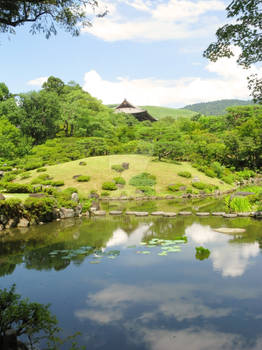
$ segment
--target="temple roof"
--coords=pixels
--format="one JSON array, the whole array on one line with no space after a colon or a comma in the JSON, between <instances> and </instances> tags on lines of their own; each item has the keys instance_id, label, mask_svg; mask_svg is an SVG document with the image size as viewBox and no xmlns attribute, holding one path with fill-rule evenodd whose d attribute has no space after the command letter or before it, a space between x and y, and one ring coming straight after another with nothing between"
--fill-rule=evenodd
<instances>
[{"instance_id":1,"label":"temple roof","mask_svg":"<svg viewBox=\"0 0 262 350\"><path fill-rule=\"evenodd\" d=\"M120 105L118 105L115 109L115 113L123 113L130 114L134 115L139 121L148 120L152 121L150 122L157 121L157 119L152 116L145 110L140 108L133 105L125 99L124 100Z\"/></svg>"}]
</instances>

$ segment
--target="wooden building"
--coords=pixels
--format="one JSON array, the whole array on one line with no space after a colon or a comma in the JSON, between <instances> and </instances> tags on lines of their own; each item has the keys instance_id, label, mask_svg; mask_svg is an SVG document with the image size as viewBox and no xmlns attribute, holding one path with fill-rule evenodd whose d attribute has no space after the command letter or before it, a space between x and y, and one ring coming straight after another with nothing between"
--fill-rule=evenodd
<instances>
[{"instance_id":1,"label":"wooden building","mask_svg":"<svg viewBox=\"0 0 262 350\"><path fill-rule=\"evenodd\" d=\"M137 120L142 121L148 120L152 122L154 122L158 120L152 116L145 110L138 107L134 106L125 99L120 105L116 107L114 112L117 113L124 113L133 115Z\"/></svg>"}]
</instances>

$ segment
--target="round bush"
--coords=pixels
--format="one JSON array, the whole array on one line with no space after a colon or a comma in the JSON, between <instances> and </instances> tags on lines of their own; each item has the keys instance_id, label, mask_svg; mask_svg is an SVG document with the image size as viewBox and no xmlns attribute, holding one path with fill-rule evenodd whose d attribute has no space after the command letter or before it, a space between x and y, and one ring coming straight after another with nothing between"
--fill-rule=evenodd
<instances>
[{"instance_id":1,"label":"round bush","mask_svg":"<svg viewBox=\"0 0 262 350\"><path fill-rule=\"evenodd\" d=\"M122 177L116 177L112 180L114 180L116 184L125 185L126 183L125 179Z\"/></svg>"},{"instance_id":2,"label":"round bush","mask_svg":"<svg viewBox=\"0 0 262 350\"><path fill-rule=\"evenodd\" d=\"M192 176L190 172L186 171L182 171L178 173L179 176L187 178L191 178Z\"/></svg>"},{"instance_id":3,"label":"round bush","mask_svg":"<svg viewBox=\"0 0 262 350\"><path fill-rule=\"evenodd\" d=\"M111 169L116 171L119 172L123 172L125 170L123 166L121 165L112 165Z\"/></svg>"},{"instance_id":4,"label":"round bush","mask_svg":"<svg viewBox=\"0 0 262 350\"><path fill-rule=\"evenodd\" d=\"M176 192L180 190L180 187L185 186L182 184L171 184L168 186L168 190L174 192Z\"/></svg>"},{"instance_id":5,"label":"round bush","mask_svg":"<svg viewBox=\"0 0 262 350\"><path fill-rule=\"evenodd\" d=\"M78 179L75 179L79 182L88 182L90 180L90 176L87 176L83 175L76 178Z\"/></svg>"},{"instance_id":6,"label":"round bush","mask_svg":"<svg viewBox=\"0 0 262 350\"><path fill-rule=\"evenodd\" d=\"M52 186L57 187L64 186L64 181L62 180L55 180L57 181L52 181L51 184Z\"/></svg>"},{"instance_id":7,"label":"round bush","mask_svg":"<svg viewBox=\"0 0 262 350\"><path fill-rule=\"evenodd\" d=\"M115 182L105 182L104 184L103 182L102 188L103 190L107 190L112 191L117 190L117 186L116 186Z\"/></svg>"},{"instance_id":8,"label":"round bush","mask_svg":"<svg viewBox=\"0 0 262 350\"><path fill-rule=\"evenodd\" d=\"M47 168L39 168L35 171L38 172L43 172L47 171Z\"/></svg>"}]
</instances>

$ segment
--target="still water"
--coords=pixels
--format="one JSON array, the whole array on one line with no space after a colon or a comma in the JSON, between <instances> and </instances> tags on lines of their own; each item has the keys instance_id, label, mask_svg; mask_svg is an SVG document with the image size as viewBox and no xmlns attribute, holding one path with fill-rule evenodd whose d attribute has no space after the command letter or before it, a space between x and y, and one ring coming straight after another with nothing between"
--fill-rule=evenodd
<instances>
[{"instance_id":1,"label":"still water","mask_svg":"<svg viewBox=\"0 0 262 350\"><path fill-rule=\"evenodd\" d=\"M262 254L262 222L249 218L226 219L214 217L200 218L193 216L170 218L143 218L125 217L67 220L23 230L13 230L7 235L0 237L0 288L9 287L16 282L17 292L33 301L44 303L51 303L51 310L57 317L66 336L80 330L82 334L78 339L79 344L85 345L87 349L112 350L120 349L145 350L159 350L184 349L197 350L262 349ZM214 228L229 227L245 228L246 232L242 234L229 234L217 233ZM195 248L201 246L208 248L211 253L207 259L201 260L195 258ZM168 245L171 245L174 249L162 255Z\"/></svg>"}]
</instances>

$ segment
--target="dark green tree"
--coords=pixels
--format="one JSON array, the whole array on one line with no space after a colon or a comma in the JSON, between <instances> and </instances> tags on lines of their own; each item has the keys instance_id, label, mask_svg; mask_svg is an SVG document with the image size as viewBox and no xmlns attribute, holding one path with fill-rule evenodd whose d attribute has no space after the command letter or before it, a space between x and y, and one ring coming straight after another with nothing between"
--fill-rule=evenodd
<instances>
[{"instance_id":1,"label":"dark green tree","mask_svg":"<svg viewBox=\"0 0 262 350\"><path fill-rule=\"evenodd\" d=\"M42 86L43 89L49 92L54 92L60 95L64 92L63 91L65 85L63 81L59 78L52 76L51 75L48 79Z\"/></svg>"},{"instance_id":2,"label":"dark green tree","mask_svg":"<svg viewBox=\"0 0 262 350\"><path fill-rule=\"evenodd\" d=\"M15 33L15 28L23 25L26 23L31 23L30 33L35 34L39 32L45 34L46 38L57 34L57 27L60 27L74 36L76 36L80 34L81 27L90 26L91 22L86 11L88 7L95 8L99 5L97 0L25 0L0 0L0 32L5 33ZM107 13L103 13L98 16L104 16Z\"/></svg>"},{"instance_id":3,"label":"dark green tree","mask_svg":"<svg viewBox=\"0 0 262 350\"><path fill-rule=\"evenodd\" d=\"M246 67L250 67L250 65L261 61L262 57L262 21L261 0L233 0L226 9L228 17L231 23L225 25L218 29L216 33L217 41L208 46L203 55L212 61L216 61L219 57L230 57L234 56L232 48L234 46L241 48L241 52L237 60L238 64ZM252 89L252 95L256 103L257 102L262 102L262 81L258 76L254 75L249 78L249 88Z\"/></svg>"}]
</instances>

